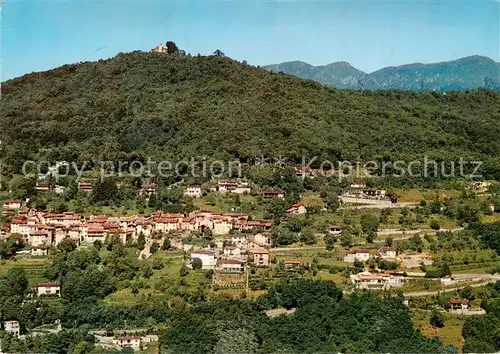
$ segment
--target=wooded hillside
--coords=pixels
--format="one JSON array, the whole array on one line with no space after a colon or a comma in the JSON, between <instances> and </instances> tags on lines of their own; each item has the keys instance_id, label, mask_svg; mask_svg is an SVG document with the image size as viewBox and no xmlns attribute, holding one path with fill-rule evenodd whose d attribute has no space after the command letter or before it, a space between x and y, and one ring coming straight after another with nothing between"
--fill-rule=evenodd
<instances>
[{"instance_id":1,"label":"wooded hillside","mask_svg":"<svg viewBox=\"0 0 500 354\"><path fill-rule=\"evenodd\" d=\"M196 157L239 158L244 161L263 155L273 157L282 155L300 164L303 155L333 160L408 159L424 155L445 160L463 158L484 160L490 177L500 177L500 164L495 157L500 155L500 94L491 92L455 93L369 92L342 91L279 73L273 73L222 57L169 56L158 53L133 52L119 55L112 59L65 66L47 72L31 74L3 83L0 105L0 138L3 146L2 155L6 173L17 171L25 158L74 161L122 160Z\"/></svg>"}]
</instances>

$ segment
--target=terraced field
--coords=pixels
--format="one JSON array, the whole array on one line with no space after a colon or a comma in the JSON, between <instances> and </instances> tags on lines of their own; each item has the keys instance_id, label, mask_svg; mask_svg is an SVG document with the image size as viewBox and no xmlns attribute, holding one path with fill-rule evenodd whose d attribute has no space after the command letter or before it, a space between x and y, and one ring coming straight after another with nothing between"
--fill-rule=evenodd
<instances>
[{"instance_id":1,"label":"terraced field","mask_svg":"<svg viewBox=\"0 0 500 354\"><path fill-rule=\"evenodd\" d=\"M10 268L23 268L29 281L32 286L42 282L49 280L43 276L44 271L50 259L46 257L39 257L29 258L30 257L23 258L25 257L12 260L4 260L0 261L0 276L4 276Z\"/></svg>"}]
</instances>

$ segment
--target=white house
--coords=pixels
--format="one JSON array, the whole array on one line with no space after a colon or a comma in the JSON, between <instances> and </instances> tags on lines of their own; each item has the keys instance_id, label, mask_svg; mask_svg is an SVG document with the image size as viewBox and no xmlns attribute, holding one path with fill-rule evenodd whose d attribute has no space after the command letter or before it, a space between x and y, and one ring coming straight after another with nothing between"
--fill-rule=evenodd
<instances>
[{"instance_id":1,"label":"white house","mask_svg":"<svg viewBox=\"0 0 500 354\"><path fill-rule=\"evenodd\" d=\"M248 243L246 235L242 234L234 234L231 236L231 240L232 244L237 246L241 248L242 247L246 247L247 243Z\"/></svg>"},{"instance_id":2,"label":"white house","mask_svg":"<svg viewBox=\"0 0 500 354\"><path fill-rule=\"evenodd\" d=\"M6 200L5 202L4 200L3 207L5 209L12 209L12 210L16 209L20 209L21 207L21 201L19 200Z\"/></svg>"},{"instance_id":3,"label":"white house","mask_svg":"<svg viewBox=\"0 0 500 354\"><path fill-rule=\"evenodd\" d=\"M224 260L222 264L222 270L225 272L235 273L239 273L244 272L245 268L245 263L246 262L232 259L227 259L229 260Z\"/></svg>"},{"instance_id":4,"label":"white house","mask_svg":"<svg viewBox=\"0 0 500 354\"><path fill-rule=\"evenodd\" d=\"M396 259L397 253L396 249L392 247L380 247L377 252L380 257L384 259L392 259L392 260Z\"/></svg>"},{"instance_id":5,"label":"white house","mask_svg":"<svg viewBox=\"0 0 500 354\"><path fill-rule=\"evenodd\" d=\"M240 256L241 254L241 250L239 247L230 245L231 246L225 246L223 252L225 256Z\"/></svg>"},{"instance_id":6,"label":"white house","mask_svg":"<svg viewBox=\"0 0 500 354\"><path fill-rule=\"evenodd\" d=\"M271 240L267 235L260 233L259 233L253 236L253 242L254 242L263 247L267 247L271 245Z\"/></svg>"},{"instance_id":7,"label":"white house","mask_svg":"<svg viewBox=\"0 0 500 354\"><path fill-rule=\"evenodd\" d=\"M335 225L330 225L328 229L328 232L331 234L336 235L341 234L344 228L343 226Z\"/></svg>"},{"instance_id":8,"label":"white house","mask_svg":"<svg viewBox=\"0 0 500 354\"><path fill-rule=\"evenodd\" d=\"M183 193L187 196L195 198L200 198L202 195L201 185L188 185L186 191Z\"/></svg>"},{"instance_id":9,"label":"white house","mask_svg":"<svg viewBox=\"0 0 500 354\"><path fill-rule=\"evenodd\" d=\"M200 259L202 263L202 269L214 269L216 264L217 257L214 251L206 250L198 250L200 251L195 251L190 254L190 258L191 262L196 258Z\"/></svg>"},{"instance_id":10,"label":"white house","mask_svg":"<svg viewBox=\"0 0 500 354\"><path fill-rule=\"evenodd\" d=\"M37 289L37 295L40 296L61 296L60 291L61 283L57 282L54 282L50 283L42 283L38 284Z\"/></svg>"},{"instance_id":11,"label":"white house","mask_svg":"<svg viewBox=\"0 0 500 354\"><path fill-rule=\"evenodd\" d=\"M138 336L120 336L122 337L115 338L113 339L113 343L116 347L121 349L126 348L130 348L136 351L140 350L141 338Z\"/></svg>"},{"instance_id":12,"label":"white house","mask_svg":"<svg viewBox=\"0 0 500 354\"><path fill-rule=\"evenodd\" d=\"M64 186L56 185L54 188L54 192L57 194L63 194L65 191L66 187Z\"/></svg>"},{"instance_id":13,"label":"white house","mask_svg":"<svg viewBox=\"0 0 500 354\"><path fill-rule=\"evenodd\" d=\"M344 262L354 263L356 261L365 262L369 260L370 256L369 250L361 249L357 249L355 250L348 250L344 258Z\"/></svg>"},{"instance_id":14,"label":"white house","mask_svg":"<svg viewBox=\"0 0 500 354\"><path fill-rule=\"evenodd\" d=\"M31 256L44 256L48 255L48 247L44 245L39 245L41 246L35 246L31 248Z\"/></svg>"},{"instance_id":15,"label":"white house","mask_svg":"<svg viewBox=\"0 0 500 354\"><path fill-rule=\"evenodd\" d=\"M11 321L5 321L4 324L4 330L9 333L16 337L19 337L20 333L20 326L19 322L14 320L9 320Z\"/></svg>"}]
</instances>

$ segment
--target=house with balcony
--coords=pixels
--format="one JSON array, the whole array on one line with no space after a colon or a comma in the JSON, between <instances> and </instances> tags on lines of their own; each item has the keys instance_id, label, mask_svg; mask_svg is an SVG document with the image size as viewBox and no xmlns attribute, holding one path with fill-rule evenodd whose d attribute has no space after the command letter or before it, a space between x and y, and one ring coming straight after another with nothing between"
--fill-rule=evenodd
<instances>
[{"instance_id":1,"label":"house with balcony","mask_svg":"<svg viewBox=\"0 0 500 354\"><path fill-rule=\"evenodd\" d=\"M269 252L267 249L261 248L253 248L255 249L250 249L248 252L249 257L249 261L253 264L260 267L268 267L269 265Z\"/></svg>"}]
</instances>

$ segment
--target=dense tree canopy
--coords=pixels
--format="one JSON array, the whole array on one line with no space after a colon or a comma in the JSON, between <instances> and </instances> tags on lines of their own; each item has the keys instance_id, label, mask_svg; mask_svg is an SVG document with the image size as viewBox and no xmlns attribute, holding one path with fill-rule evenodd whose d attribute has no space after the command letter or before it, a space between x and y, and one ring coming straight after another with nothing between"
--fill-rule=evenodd
<instances>
[{"instance_id":1,"label":"dense tree canopy","mask_svg":"<svg viewBox=\"0 0 500 354\"><path fill-rule=\"evenodd\" d=\"M383 299L371 294L365 294L343 299L340 291L332 283L301 280L287 284L280 284L253 302L243 301L233 301L209 303L189 309L174 318L171 326L163 334L160 340L163 351L199 353L214 352L235 352L262 353L275 352L292 353L335 352L445 352L438 341L425 338L413 328L407 308L402 303L402 299L395 297ZM294 315L269 318L262 311L279 307L298 308Z\"/></svg>"},{"instance_id":2,"label":"dense tree canopy","mask_svg":"<svg viewBox=\"0 0 500 354\"><path fill-rule=\"evenodd\" d=\"M302 156L318 157L313 166L324 159L353 161L375 159L380 162L401 159L408 160L426 155L431 159L458 161L460 157L484 161L483 173L500 179L500 166L496 158L500 153L500 136L499 115L500 95L492 92L457 93L367 92L340 91L311 82L249 66L221 56L197 57L164 55L157 53L134 52L118 55L113 59L64 66L47 72L31 74L3 83L0 105L0 138L4 147L1 153L6 173L19 172L25 159L68 160L98 166L98 161L145 161L150 155L155 162L167 158L176 160L184 158L206 156L247 161L262 155L270 157L286 156L288 162L302 163Z\"/></svg>"}]
</instances>

